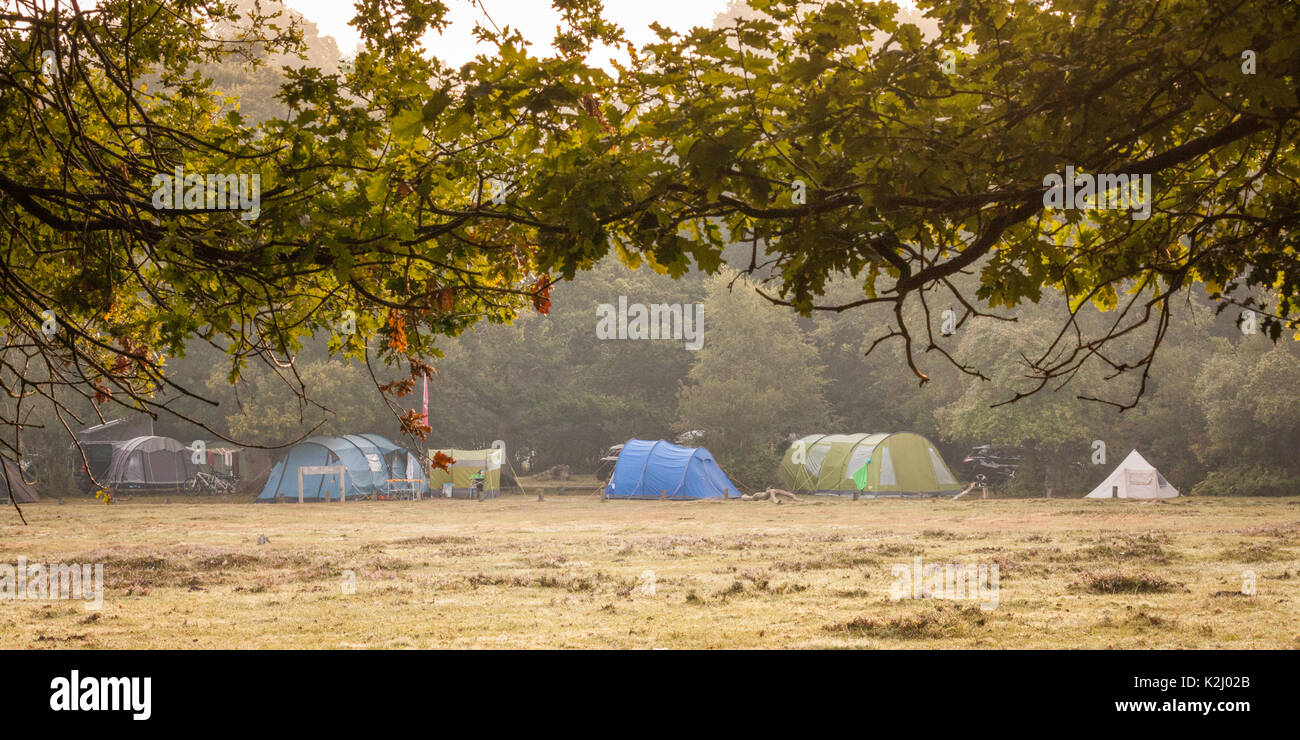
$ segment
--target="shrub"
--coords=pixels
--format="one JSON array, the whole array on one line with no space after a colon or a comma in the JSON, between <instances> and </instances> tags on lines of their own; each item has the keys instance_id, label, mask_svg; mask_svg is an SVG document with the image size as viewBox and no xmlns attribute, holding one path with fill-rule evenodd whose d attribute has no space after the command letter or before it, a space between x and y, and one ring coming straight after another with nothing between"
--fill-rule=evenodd
<instances>
[{"instance_id":1,"label":"shrub","mask_svg":"<svg viewBox=\"0 0 1300 740\"><path fill-rule=\"evenodd\" d=\"M1227 496L1287 496L1300 494L1300 477L1293 472L1274 467L1262 466L1240 466L1212 472L1202 481L1192 488L1191 494L1196 495Z\"/></svg>"},{"instance_id":2,"label":"shrub","mask_svg":"<svg viewBox=\"0 0 1300 740\"><path fill-rule=\"evenodd\" d=\"M1145 572L1137 573L1124 573L1113 571L1083 573L1080 582L1072 583L1072 588L1096 594L1149 593L1162 593L1180 590L1181 585L1169 581L1157 575Z\"/></svg>"}]
</instances>

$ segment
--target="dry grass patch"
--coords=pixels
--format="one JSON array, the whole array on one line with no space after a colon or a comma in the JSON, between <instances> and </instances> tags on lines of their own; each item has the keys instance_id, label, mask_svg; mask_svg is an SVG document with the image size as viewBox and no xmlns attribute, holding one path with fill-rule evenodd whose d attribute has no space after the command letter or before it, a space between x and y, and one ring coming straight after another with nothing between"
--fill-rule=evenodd
<instances>
[{"instance_id":1,"label":"dry grass patch","mask_svg":"<svg viewBox=\"0 0 1300 740\"><path fill-rule=\"evenodd\" d=\"M886 557L915 556L924 554L924 548L910 543L888 543L876 546L873 550L876 554Z\"/></svg>"},{"instance_id":2,"label":"dry grass patch","mask_svg":"<svg viewBox=\"0 0 1300 740\"><path fill-rule=\"evenodd\" d=\"M574 593L589 593L599 591L612 591L626 597L636 585L636 579L614 577L599 571L587 574L542 572L535 573L491 574L480 572L470 576L464 580L470 587L495 586L503 586L509 588L529 588L558 589Z\"/></svg>"},{"instance_id":3,"label":"dry grass patch","mask_svg":"<svg viewBox=\"0 0 1300 740\"><path fill-rule=\"evenodd\" d=\"M471 536L447 535L438 535L436 536L423 536L411 538L404 538L391 543L396 546L429 546L451 544L472 544L476 542L478 538Z\"/></svg>"},{"instance_id":4,"label":"dry grass patch","mask_svg":"<svg viewBox=\"0 0 1300 740\"><path fill-rule=\"evenodd\" d=\"M1146 572L1131 573L1116 571L1103 571L1101 572L1085 572L1077 582L1071 585L1074 589L1095 594L1142 594L1163 593L1184 590L1184 586L1166 579L1158 575Z\"/></svg>"},{"instance_id":5,"label":"dry grass patch","mask_svg":"<svg viewBox=\"0 0 1300 740\"><path fill-rule=\"evenodd\" d=\"M1126 560L1136 560L1150 563L1161 564L1167 563L1172 555L1164 546L1170 542L1168 534L1147 532L1138 534L1125 534L1109 535L1096 539L1094 544L1071 553L1074 559L1107 560L1121 561Z\"/></svg>"},{"instance_id":6,"label":"dry grass patch","mask_svg":"<svg viewBox=\"0 0 1300 740\"><path fill-rule=\"evenodd\" d=\"M1220 559L1227 561L1248 563L1271 562L1291 559L1291 554L1272 544L1264 543L1244 544L1224 550L1220 555Z\"/></svg>"},{"instance_id":7,"label":"dry grass patch","mask_svg":"<svg viewBox=\"0 0 1300 740\"><path fill-rule=\"evenodd\" d=\"M1290 539L1300 535L1300 521L1294 521L1285 524L1258 526L1237 530L1237 533L1252 536L1263 536L1282 539Z\"/></svg>"},{"instance_id":8,"label":"dry grass patch","mask_svg":"<svg viewBox=\"0 0 1300 740\"><path fill-rule=\"evenodd\" d=\"M791 572L802 572L824 570L847 569L854 569L877 566L881 563L877 558L852 551L839 551L824 554L816 557L791 560L781 560L774 562L772 566L775 570Z\"/></svg>"},{"instance_id":9,"label":"dry grass patch","mask_svg":"<svg viewBox=\"0 0 1300 740\"><path fill-rule=\"evenodd\" d=\"M988 616L976 606L966 605L937 604L926 611L886 618L863 616L824 627L825 632L843 633L853 636L900 640L933 640L966 637L987 624Z\"/></svg>"},{"instance_id":10,"label":"dry grass patch","mask_svg":"<svg viewBox=\"0 0 1300 740\"><path fill-rule=\"evenodd\" d=\"M1099 626L1110 628L1125 628L1135 630L1139 632L1152 628L1169 629L1176 629L1178 624L1177 619L1164 617L1150 613L1143 609L1139 609L1134 613L1130 614L1122 620L1116 620L1108 614L1099 622Z\"/></svg>"},{"instance_id":11,"label":"dry grass patch","mask_svg":"<svg viewBox=\"0 0 1300 740\"><path fill-rule=\"evenodd\" d=\"M714 598L724 600L738 596L779 595L802 592L808 589L808 584L786 581L773 581L770 575L765 572L744 571L727 586L713 594Z\"/></svg>"}]
</instances>

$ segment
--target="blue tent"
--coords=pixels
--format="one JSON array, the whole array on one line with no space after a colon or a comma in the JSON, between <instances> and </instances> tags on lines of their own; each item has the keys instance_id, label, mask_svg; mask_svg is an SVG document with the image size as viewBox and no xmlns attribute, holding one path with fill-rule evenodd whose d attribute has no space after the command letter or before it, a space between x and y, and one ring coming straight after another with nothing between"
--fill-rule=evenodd
<instances>
[{"instance_id":1,"label":"blue tent","mask_svg":"<svg viewBox=\"0 0 1300 740\"><path fill-rule=\"evenodd\" d=\"M389 493L428 493L430 489L427 478L419 457L414 453L381 436L373 434L347 435L344 439L368 442L376 447L385 462L385 472L389 485Z\"/></svg>"},{"instance_id":2,"label":"blue tent","mask_svg":"<svg viewBox=\"0 0 1300 740\"><path fill-rule=\"evenodd\" d=\"M297 501L298 468L305 466L344 466L346 470L347 497L351 499L389 493L389 479L424 478L417 463L413 472L408 463L414 456L386 439L377 435L346 435L342 437L311 437L292 447L284 459L276 463L257 501L264 502L276 501L281 496L290 501ZM327 491L335 501L339 495L337 475L312 474L303 476L303 500L325 500ZM427 486L420 486L420 490L427 490Z\"/></svg>"},{"instance_id":3,"label":"blue tent","mask_svg":"<svg viewBox=\"0 0 1300 740\"><path fill-rule=\"evenodd\" d=\"M681 500L719 498L739 498L740 492L706 449L677 446L665 441L653 441L632 439L625 444L618 458L612 478L605 490L606 498L649 499L674 499Z\"/></svg>"}]
</instances>

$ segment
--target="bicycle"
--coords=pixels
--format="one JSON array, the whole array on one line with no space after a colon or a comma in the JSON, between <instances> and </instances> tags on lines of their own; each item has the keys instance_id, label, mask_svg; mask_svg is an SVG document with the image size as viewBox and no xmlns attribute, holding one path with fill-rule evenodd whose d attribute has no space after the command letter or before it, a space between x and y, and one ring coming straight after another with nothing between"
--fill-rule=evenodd
<instances>
[{"instance_id":1,"label":"bicycle","mask_svg":"<svg viewBox=\"0 0 1300 740\"><path fill-rule=\"evenodd\" d=\"M235 482L233 478L203 471L198 471L194 478L186 482L184 489L185 495L194 496L206 494L229 494L235 492Z\"/></svg>"}]
</instances>

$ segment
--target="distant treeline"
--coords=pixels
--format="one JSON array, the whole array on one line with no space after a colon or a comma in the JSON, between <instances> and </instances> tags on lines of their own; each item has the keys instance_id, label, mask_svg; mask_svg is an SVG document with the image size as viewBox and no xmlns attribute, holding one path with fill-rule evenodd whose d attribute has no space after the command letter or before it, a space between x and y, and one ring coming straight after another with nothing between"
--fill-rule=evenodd
<instances>
[{"instance_id":1,"label":"distant treeline","mask_svg":"<svg viewBox=\"0 0 1300 740\"><path fill-rule=\"evenodd\" d=\"M1026 462L1014 491L1024 495L1080 495L1135 446L1181 490L1201 494L1292 494L1300 490L1300 354L1293 339L1242 333L1238 315L1215 315L1204 300L1188 300L1172 318L1137 407L1127 410L1079 396L1129 403L1137 391L1137 370L1110 380L1111 368L1099 357L1085 363L1068 385L995 407L1031 386L1020 357L1040 351L1061 329L1066 307L1057 295L1006 313L1017 321L972 318L942 337L945 306L931 307L935 339L956 361L981 372L987 380L960 372L937 351L921 355L930 381L922 386L905 362L897 339L881 343L868 358L864 351L883 332L884 320L870 307L801 317L760 297L752 284L728 271L709 277L695 271L676 279L642 268L633 271L612 260L555 288L550 315L528 314L512 325L487 325L446 343L431 385L431 446L474 448L505 440L515 467L542 470L561 463L576 471L593 471L604 448L631 438L669 438L694 429L731 475L750 487L768 486L790 436L821 432L914 431L940 444L955 472L969 447L985 443L1022 449ZM273 372L256 368L233 387L219 351L196 342L168 367L178 381L216 402L173 398L173 408L244 444L271 445L288 443L308 433L374 432L400 439L396 418L378 395L366 366L328 357L327 337L319 337L294 362L311 399L303 403ZM702 306L702 346L693 352L683 339L602 339L597 325L623 297L627 305ZM66 465L68 440L57 419L42 419L36 406L23 444L42 478L58 482ZM1150 347L1149 329L1109 349L1108 362L1132 362ZM183 441L212 437L211 431L162 415L155 430ZM1085 333L1105 326L1107 314L1085 308L1078 321ZM410 409L420 405L419 387L397 401ZM858 289L847 283L829 290L850 295ZM925 320L918 306L913 322L921 332ZM123 415L109 403L100 409L108 416ZM85 424L97 421L87 406Z\"/></svg>"}]
</instances>

